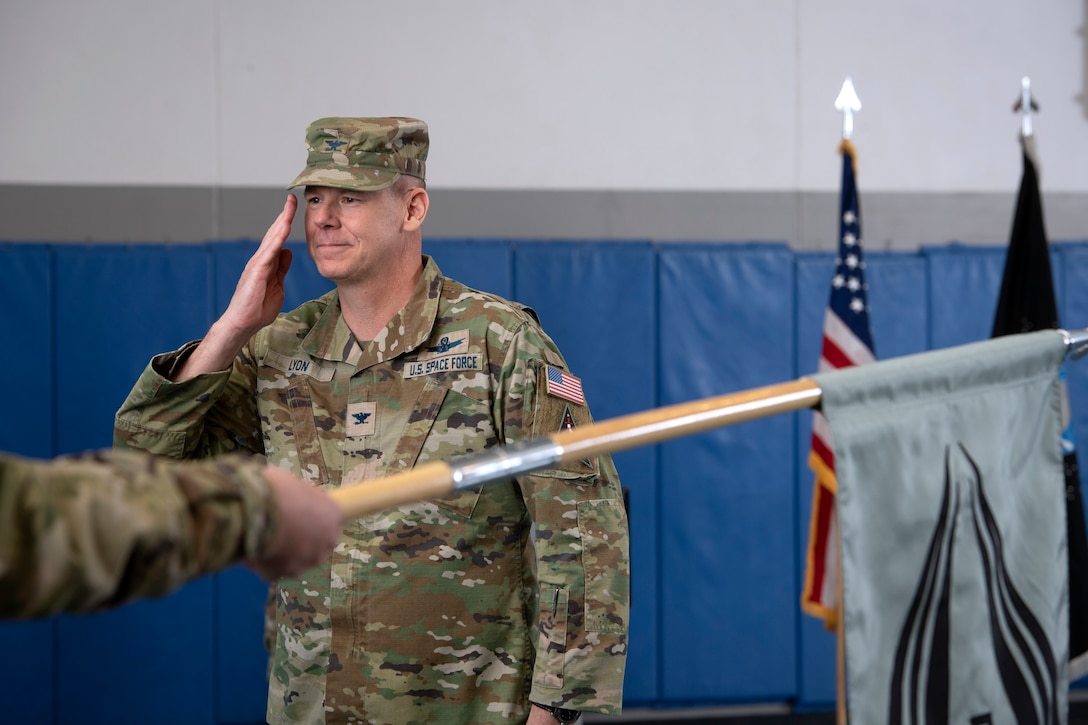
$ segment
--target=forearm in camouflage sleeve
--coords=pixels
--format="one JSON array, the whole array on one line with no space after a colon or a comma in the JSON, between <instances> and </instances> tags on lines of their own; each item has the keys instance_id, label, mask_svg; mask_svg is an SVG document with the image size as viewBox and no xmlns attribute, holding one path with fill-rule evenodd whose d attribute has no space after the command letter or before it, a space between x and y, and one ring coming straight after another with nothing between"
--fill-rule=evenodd
<instances>
[{"instance_id":1,"label":"forearm in camouflage sleeve","mask_svg":"<svg viewBox=\"0 0 1088 725\"><path fill-rule=\"evenodd\" d=\"M250 345L240 354L231 370L203 375L176 384L170 380L196 345L194 341L175 352L155 356L144 370L115 417L114 447L142 450L179 459L202 458L232 452L263 453L254 393L256 368Z\"/></svg>"},{"instance_id":2,"label":"forearm in camouflage sleeve","mask_svg":"<svg viewBox=\"0 0 1088 725\"><path fill-rule=\"evenodd\" d=\"M127 451L107 451L41 462L0 455L0 617L43 617L63 612L86 612L111 607L136 598L161 596L192 579L257 555L275 533L277 509L259 463L235 456L204 462L177 462Z\"/></svg>"}]
</instances>

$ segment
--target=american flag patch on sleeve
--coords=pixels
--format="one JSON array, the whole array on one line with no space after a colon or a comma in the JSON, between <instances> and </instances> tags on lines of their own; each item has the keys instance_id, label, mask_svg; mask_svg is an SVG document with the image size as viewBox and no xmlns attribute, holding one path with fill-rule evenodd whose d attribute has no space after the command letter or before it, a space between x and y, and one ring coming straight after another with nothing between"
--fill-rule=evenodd
<instances>
[{"instance_id":1,"label":"american flag patch on sleeve","mask_svg":"<svg viewBox=\"0 0 1088 725\"><path fill-rule=\"evenodd\" d=\"M546 393L583 405L585 401L580 379L560 369L547 365L546 375L547 387Z\"/></svg>"}]
</instances>

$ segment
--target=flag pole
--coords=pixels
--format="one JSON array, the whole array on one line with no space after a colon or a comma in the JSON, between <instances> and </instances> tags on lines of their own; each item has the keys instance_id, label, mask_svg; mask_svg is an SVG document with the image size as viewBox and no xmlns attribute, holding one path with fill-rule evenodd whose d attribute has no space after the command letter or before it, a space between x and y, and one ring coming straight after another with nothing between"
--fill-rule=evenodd
<instances>
[{"instance_id":1,"label":"flag pole","mask_svg":"<svg viewBox=\"0 0 1088 725\"><path fill-rule=\"evenodd\" d=\"M842 139L847 141L852 137L853 129L853 114L861 109L861 103L856 93L850 77L848 76L845 80L835 101L835 108L841 112L843 116L842 123Z\"/></svg>"},{"instance_id":2,"label":"flag pole","mask_svg":"<svg viewBox=\"0 0 1088 725\"><path fill-rule=\"evenodd\" d=\"M838 614L835 620L836 652L836 725L847 725L846 686L845 621L842 587L843 583L841 573L838 579ZM853 114L861 109L862 105L853 86L851 77L847 76L835 101L835 108L843 114L842 129L842 141L840 149L844 153L849 152L851 160L855 158L851 143L853 128ZM838 561L837 571L842 572L841 557L841 544L838 540L838 531L836 526L835 556Z\"/></svg>"},{"instance_id":3,"label":"flag pole","mask_svg":"<svg viewBox=\"0 0 1088 725\"><path fill-rule=\"evenodd\" d=\"M845 646L845 614L843 586L843 579L841 574L838 579L838 591L839 611L835 623L836 645L836 725L847 725L848 721L846 703L846 686L845 669L846 665ZM836 527L836 550L839 554L841 561L841 534ZM839 572L842 568L840 563Z\"/></svg>"},{"instance_id":4,"label":"flag pole","mask_svg":"<svg viewBox=\"0 0 1088 725\"><path fill-rule=\"evenodd\" d=\"M820 401L820 387L808 377L792 381L644 411L456 458L449 461L432 461L401 473L329 491L348 519L384 510L396 505L438 497L564 462L584 459L755 419L814 406Z\"/></svg>"},{"instance_id":5,"label":"flag pole","mask_svg":"<svg viewBox=\"0 0 1088 725\"><path fill-rule=\"evenodd\" d=\"M1021 82L1021 93L1013 108L1014 111L1018 111L1021 115L1021 138L1026 139L1033 137L1032 113L1038 109L1038 105L1034 100L1032 96L1030 78L1027 76L1023 76Z\"/></svg>"},{"instance_id":6,"label":"flag pole","mask_svg":"<svg viewBox=\"0 0 1088 725\"><path fill-rule=\"evenodd\" d=\"M813 378L801 377L796 380L643 411L548 435L456 457L448 461L427 462L409 470L329 491L348 519L377 512L394 506L442 496L567 462L611 453L769 416L818 406L823 392ZM1088 328L1071 333L1061 329L1068 355L1081 356L1088 348Z\"/></svg>"}]
</instances>

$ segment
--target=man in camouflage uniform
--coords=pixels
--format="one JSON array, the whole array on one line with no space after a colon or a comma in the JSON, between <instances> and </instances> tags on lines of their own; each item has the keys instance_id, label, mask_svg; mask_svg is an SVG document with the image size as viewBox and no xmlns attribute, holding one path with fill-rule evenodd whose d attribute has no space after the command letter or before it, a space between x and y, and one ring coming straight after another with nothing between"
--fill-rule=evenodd
<instances>
[{"instance_id":1,"label":"man in camouflage uniform","mask_svg":"<svg viewBox=\"0 0 1088 725\"><path fill-rule=\"evenodd\" d=\"M343 513L329 496L285 471L239 456L224 456L213 462L179 462L126 451L103 451L45 461L0 454L0 618L24 618L103 610L139 598L162 596L195 578L243 561L268 578L298 574L325 560L337 541Z\"/></svg>"},{"instance_id":2,"label":"man in camouflage uniform","mask_svg":"<svg viewBox=\"0 0 1088 725\"><path fill-rule=\"evenodd\" d=\"M248 264L227 309L202 340L153 359L116 416L115 443L184 458L236 450L253 452L322 486L337 487L592 422L579 382L529 309L449 280L421 250L421 227L430 204L424 182L429 133L424 122L405 118L324 118L309 126L307 167L288 188L304 186L306 244L318 269L337 289L286 314L279 314L291 251L283 249L298 201L292 194ZM278 583L268 722L469 723L550 723L588 711L617 714L621 706L629 601L627 522L615 465L603 455L436 500L401 506L348 523L330 564Z\"/></svg>"}]
</instances>

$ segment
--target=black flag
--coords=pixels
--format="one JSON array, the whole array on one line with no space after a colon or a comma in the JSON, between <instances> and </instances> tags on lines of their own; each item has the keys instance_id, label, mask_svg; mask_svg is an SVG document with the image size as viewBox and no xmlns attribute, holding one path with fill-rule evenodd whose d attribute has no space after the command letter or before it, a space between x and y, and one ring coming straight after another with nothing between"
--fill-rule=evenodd
<instances>
[{"instance_id":1,"label":"black flag","mask_svg":"<svg viewBox=\"0 0 1088 725\"><path fill-rule=\"evenodd\" d=\"M992 337L1059 327L1059 322L1037 173L1034 161L1033 137L1023 138L1023 171L992 333ZM1088 549L1077 459L1070 425L1066 424L1063 439L1068 547L1069 587L1070 663L1088 653ZM1074 679L1087 671L1088 656L1069 669ZM1068 402L1063 387L1063 408L1068 409Z\"/></svg>"}]
</instances>

